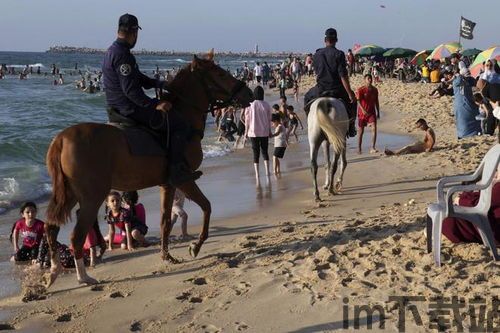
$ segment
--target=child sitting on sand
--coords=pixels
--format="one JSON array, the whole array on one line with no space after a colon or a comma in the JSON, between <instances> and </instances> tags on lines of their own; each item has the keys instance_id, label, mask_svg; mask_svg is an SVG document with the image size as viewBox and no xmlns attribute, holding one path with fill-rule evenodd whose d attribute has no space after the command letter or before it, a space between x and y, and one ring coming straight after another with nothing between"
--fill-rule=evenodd
<instances>
[{"instance_id":1,"label":"child sitting on sand","mask_svg":"<svg viewBox=\"0 0 500 333\"><path fill-rule=\"evenodd\" d=\"M36 219L37 209L36 204L32 202L25 202L20 209L20 213L22 218L15 222L12 228L10 239L14 248L14 253L10 261L20 262L33 261L37 259L39 248L39 246L44 234L44 223L40 220ZM22 239L22 245L19 249L19 235Z\"/></svg>"},{"instance_id":2,"label":"child sitting on sand","mask_svg":"<svg viewBox=\"0 0 500 333\"><path fill-rule=\"evenodd\" d=\"M121 197L119 193L115 191L111 191L106 200L106 213L105 218L108 224L109 228L107 240L108 242L108 250L113 250L113 245L115 238L115 227L118 227L122 232L125 231L125 236L121 240L121 248L124 249L133 250L132 237L131 233L130 212L126 209L121 206Z\"/></svg>"},{"instance_id":3,"label":"child sitting on sand","mask_svg":"<svg viewBox=\"0 0 500 333\"><path fill-rule=\"evenodd\" d=\"M282 124L280 114L272 114L271 119L272 124L275 128L275 132L270 136L275 138L274 139L273 167L275 175L281 175L280 163L280 159L284 157L285 152L287 144L287 139L286 130Z\"/></svg>"},{"instance_id":4,"label":"child sitting on sand","mask_svg":"<svg viewBox=\"0 0 500 333\"><path fill-rule=\"evenodd\" d=\"M194 237L188 234L187 230L187 226L188 214L184 211L185 195L181 190L177 189L175 193L174 198L171 215L171 224L172 229L177 220L177 218L181 218L181 229L182 235L178 238L183 241L193 239Z\"/></svg>"},{"instance_id":5,"label":"child sitting on sand","mask_svg":"<svg viewBox=\"0 0 500 333\"><path fill-rule=\"evenodd\" d=\"M123 192L122 197L122 207L129 210L130 214L130 230L133 241L133 243L136 243L140 246L148 246L146 239L145 241L145 236L148 232L148 228L146 224L146 214L145 209L142 203L138 203L138 191L130 191L128 192Z\"/></svg>"},{"instance_id":6,"label":"child sitting on sand","mask_svg":"<svg viewBox=\"0 0 500 333\"><path fill-rule=\"evenodd\" d=\"M416 127L421 130L425 132L425 136L423 142L419 141L411 145L406 146L396 151L392 151L386 148L384 153L389 156L394 155L413 154L425 152L430 152L434 146L436 141L435 134L432 128L430 128L425 120L421 118L416 123Z\"/></svg>"}]
</instances>

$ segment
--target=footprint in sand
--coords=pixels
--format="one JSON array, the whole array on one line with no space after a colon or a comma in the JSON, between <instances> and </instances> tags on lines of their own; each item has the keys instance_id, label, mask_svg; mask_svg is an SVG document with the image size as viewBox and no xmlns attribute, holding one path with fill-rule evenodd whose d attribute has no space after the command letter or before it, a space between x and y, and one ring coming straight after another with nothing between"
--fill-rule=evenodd
<instances>
[{"instance_id":1,"label":"footprint in sand","mask_svg":"<svg viewBox=\"0 0 500 333\"><path fill-rule=\"evenodd\" d=\"M130 326L130 331L135 332L142 331L142 323L139 321L133 321Z\"/></svg>"},{"instance_id":2,"label":"footprint in sand","mask_svg":"<svg viewBox=\"0 0 500 333\"><path fill-rule=\"evenodd\" d=\"M207 284L207 280L203 277L199 277L192 279L192 283L196 285L205 285Z\"/></svg>"},{"instance_id":3,"label":"footprint in sand","mask_svg":"<svg viewBox=\"0 0 500 333\"><path fill-rule=\"evenodd\" d=\"M119 291L117 291L112 293L108 296L111 298L123 298L125 297L123 293Z\"/></svg>"},{"instance_id":4,"label":"footprint in sand","mask_svg":"<svg viewBox=\"0 0 500 333\"><path fill-rule=\"evenodd\" d=\"M5 330L15 330L15 327L13 325L6 323L0 323L0 331Z\"/></svg>"},{"instance_id":5,"label":"footprint in sand","mask_svg":"<svg viewBox=\"0 0 500 333\"><path fill-rule=\"evenodd\" d=\"M178 300L180 300L185 301L183 300L188 300L191 295L192 294L188 291L185 291L175 297Z\"/></svg>"},{"instance_id":6,"label":"footprint in sand","mask_svg":"<svg viewBox=\"0 0 500 333\"><path fill-rule=\"evenodd\" d=\"M242 322L235 322L235 327L237 331L243 331L248 329L248 325L246 323Z\"/></svg>"},{"instance_id":7,"label":"footprint in sand","mask_svg":"<svg viewBox=\"0 0 500 333\"><path fill-rule=\"evenodd\" d=\"M243 281L240 282L240 283L233 288L237 296L247 293L250 289L252 285L250 283Z\"/></svg>"},{"instance_id":8,"label":"footprint in sand","mask_svg":"<svg viewBox=\"0 0 500 333\"><path fill-rule=\"evenodd\" d=\"M202 303L203 301L203 299L201 297L193 296L189 298L189 302L192 303Z\"/></svg>"},{"instance_id":9,"label":"footprint in sand","mask_svg":"<svg viewBox=\"0 0 500 333\"><path fill-rule=\"evenodd\" d=\"M217 333L221 332L221 329L211 324L207 324L209 325L202 325L201 327L204 333Z\"/></svg>"},{"instance_id":10,"label":"footprint in sand","mask_svg":"<svg viewBox=\"0 0 500 333\"><path fill-rule=\"evenodd\" d=\"M59 315L56 319L55 321L58 322L67 322L71 321L72 317L72 314L70 313L64 313L66 314Z\"/></svg>"}]
</instances>

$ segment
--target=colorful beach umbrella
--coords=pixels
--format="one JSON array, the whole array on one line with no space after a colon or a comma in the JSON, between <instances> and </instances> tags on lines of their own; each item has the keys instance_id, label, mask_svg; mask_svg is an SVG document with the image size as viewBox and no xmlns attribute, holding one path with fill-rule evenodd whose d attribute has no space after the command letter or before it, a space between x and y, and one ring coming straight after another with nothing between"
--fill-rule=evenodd
<instances>
[{"instance_id":1,"label":"colorful beach umbrella","mask_svg":"<svg viewBox=\"0 0 500 333\"><path fill-rule=\"evenodd\" d=\"M432 50L422 50L415 55L410 62L413 65L421 66L426 60L426 59L432 52Z\"/></svg>"},{"instance_id":2,"label":"colorful beach umbrella","mask_svg":"<svg viewBox=\"0 0 500 333\"><path fill-rule=\"evenodd\" d=\"M355 54L361 56L365 56L382 55L385 51L385 49L381 47L376 45L371 44L369 45L365 45L361 47L355 51Z\"/></svg>"},{"instance_id":3,"label":"colorful beach umbrella","mask_svg":"<svg viewBox=\"0 0 500 333\"><path fill-rule=\"evenodd\" d=\"M457 42L449 42L451 43L442 44L438 45L428 57L427 60L433 59L436 60L440 60L451 56L451 54L456 53L461 47L461 45Z\"/></svg>"},{"instance_id":4,"label":"colorful beach umbrella","mask_svg":"<svg viewBox=\"0 0 500 333\"><path fill-rule=\"evenodd\" d=\"M413 50L404 48L392 48L383 53L384 58L385 57L394 58L403 58L412 56L416 54L417 52Z\"/></svg>"},{"instance_id":5,"label":"colorful beach umbrella","mask_svg":"<svg viewBox=\"0 0 500 333\"><path fill-rule=\"evenodd\" d=\"M470 48L472 49L468 49L461 51L461 55L469 57L470 56L475 56L482 52L483 51L475 48Z\"/></svg>"},{"instance_id":6,"label":"colorful beach umbrella","mask_svg":"<svg viewBox=\"0 0 500 333\"><path fill-rule=\"evenodd\" d=\"M497 47L492 47L478 54L473 63L469 68L472 76L477 77L483 68L483 63L488 60L491 59L495 59L500 62L500 46L495 46Z\"/></svg>"}]
</instances>

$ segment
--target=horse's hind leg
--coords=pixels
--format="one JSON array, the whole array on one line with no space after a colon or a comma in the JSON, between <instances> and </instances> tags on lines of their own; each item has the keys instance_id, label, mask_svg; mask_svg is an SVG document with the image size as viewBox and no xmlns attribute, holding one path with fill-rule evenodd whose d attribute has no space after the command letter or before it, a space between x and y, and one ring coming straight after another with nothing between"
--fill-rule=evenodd
<instances>
[{"instance_id":1,"label":"horse's hind leg","mask_svg":"<svg viewBox=\"0 0 500 333\"><path fill-rule=\"evenodd\" d=\"M94 223L97 217L98 210L104 199L105 195L96 196L94 192L91 196L89 195L83 198L80 202L80 208L77 217L77 222L71 235L71 242L74 252L74 257L78 282L82 284L96 284L99 282L87 275L83 259L83 246L87 235Z\"/></svg>"},{"instance_id":2,"label":"horse's hind leg","mask_svg":"<svg viewBox=\"0 0 500 333\"><path fill-rule=\"evenodd\" d=\"M310 143L310 149L311 167L311 171L313 178L313 183L315 200L317 201L321 201L319 194L319 192L317 182L317 176L318 166L317 162L318 152L320 144L316 142L317 143L312 142L314 143Z\"/></svg>"},{"instance_id":3,"label":"horse's hind leg","mask_svg":"<svg viewBox=\"0 0 500 333\"><path fill-rule=\"evenodd\" d=\"M330 174L329 176L331 180L330 183L328 190L329 194L332 195L336 194L334 190L334 177L337 170L339 157L340 157L340 154L336 153L335 153L333 165L332 165Z\"/></svg>"},{"instance_id":4,"label":"horse's hind leg","mask_svg":"<svg viewBox=\"0 0 500 333\"><path fill-rule=\"evenodd\" d=\"M323 189L327 190L330 186L333 180L334 179L330 177L331 173L331 161L330 148L330 144L328 140L326 140L322 143L323 153L324 151L325 165L325 185L324 183Z\"/></svg>"},{"instance_id":5,"label":"horse's hind leg","mask_svg":"<svg viewBox=\"0 0 500 333\"><path fill-rule=\"evenodd\" d=\"M58 226L46 223L45 226L45 231L47 238L50 254L51 265L50 274L46 286L48 288L54 283L62 269L59 258L57 247L57 237L60 229Z\"/></svg>"},{"instance_id":6,"label":"horse's hind leg","mask_svg":"<svg viewBox=\"0 0 500 333\"><path fill-rule=\"evenodd\" d=\"M211 214L211 203L202 192L195 182L193 181L184 184L179 187L184 193L186 197L194 202L202 209L203 213L203 227L201 233L200 233L198 242L195 242L190 245L189 250L192 257L196 257L198 254L200 249L204 242L208 237L209 226Z\"/></svg>"},{"instance_id":7,"label":"horse's hind leg","mask_svg":"<svg viewBox=\"0 0 500 333\"><path fill-rule=\"evenodd\" d=\"M180 262L169 254L168 244L170 233L172 228L171 219L171 214L175 191L175 187L171 186L164 185L160 186L161 204L161 221L160 225L161 233L161 255L162 259L174 263Z\"/></svg>"},{"instance_id":8,"label":"horse's hind leg","mask_svg":"<svg viewBox=\"0 0 500 333\"><path fill-rule=\"evenodd\" d=\"M335 185L335 189L338 193L339 192L343 189L343 178L345 170L347 166L346 149L344 149L341 155L341 163L340 176L339 176Z\"/></svg>"}]
</instances>

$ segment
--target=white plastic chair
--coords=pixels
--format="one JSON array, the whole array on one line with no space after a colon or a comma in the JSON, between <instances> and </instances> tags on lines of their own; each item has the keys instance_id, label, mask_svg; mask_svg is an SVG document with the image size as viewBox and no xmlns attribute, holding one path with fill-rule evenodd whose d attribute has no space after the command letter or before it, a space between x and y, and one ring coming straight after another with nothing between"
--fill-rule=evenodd
<instances>
[{"instance_id":1,"label":"white plastic chair","mask_svg":"<svg viewBox=\"0 0 500 333\"><path fill-rule=\"evenodd\" d=\"M493 184L493 180L500 160L500 144L497 144L487 152L479 166L473 174L445 177L439 180L437 184L437 202L428 206L427 212L432 222L431 226L428 220L427 229L427 244L428 252L430 252L432 242L432 249L434 256L434 260L437 266L441 266L441 249L442 225L444 218L449 217L459 218L474 224L477 228L479 232L484 244L490 248L496 261L500 260L498 255L494 237L488 219L488 212L490 208ZM464 207L453 205L452 201L454 193L463 191L480 191L480 196L478 204L474 207ZM463 182L469 182L479 180L476 184L466 185L457 185ZM449 188L445 194L445 186Z\"/></svg>"}]
</instances>

